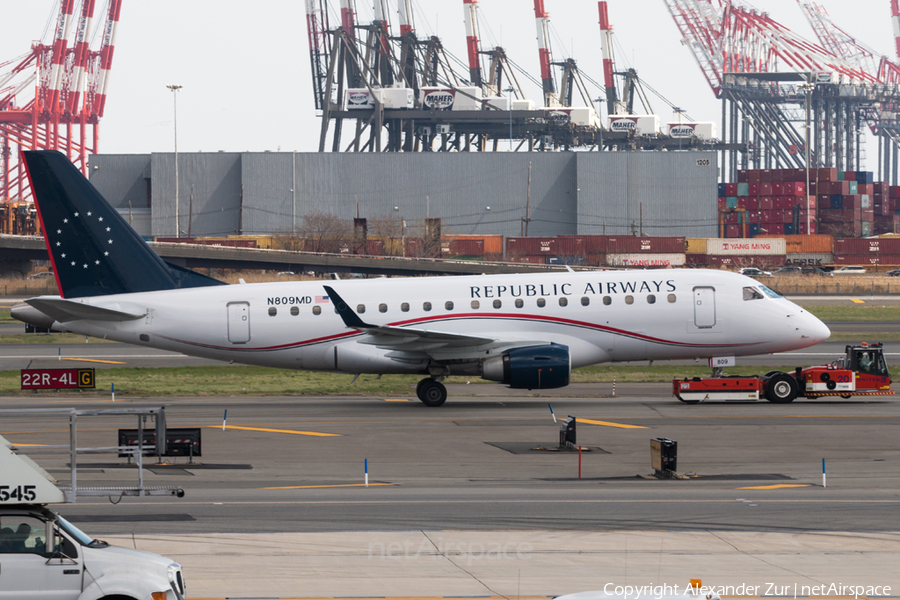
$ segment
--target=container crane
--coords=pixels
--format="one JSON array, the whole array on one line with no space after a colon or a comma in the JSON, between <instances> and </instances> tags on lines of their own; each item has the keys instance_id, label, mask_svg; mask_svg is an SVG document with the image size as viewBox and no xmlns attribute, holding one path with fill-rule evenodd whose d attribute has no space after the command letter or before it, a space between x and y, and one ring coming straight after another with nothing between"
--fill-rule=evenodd
<instances>
[{"instance_id":1,"label":"container crane","mask_svg":"<svg viewBox=\"0 0 900 600\"><path fill-rule=\"evenodd\" d=\"M463 0L465 11L466 43L469 67L469 78L472 85L480 87L484 84L482 83L480 39L478 25L478 0Z\"/></svg>"},{"instance_id":2,"label":"container crane","mask_svg":"<svg viewBox=\"0 0 900 600\"><path fill-rule=\"evenodd\" d=\"M108 95L117 28L123 0L110 0L106 17L99 31L103 32L99 50L92 51L88 44L94 32L95 0L62 0L49 43L34 43L28 53L16 59L0 64L0 201L25 201L29 194L24 168L19 162L20 150L47 149L61 150L86 174L88 154L97 152L99 141L99 121L103 114ZM25 100L21 97L33 88L35 97Z\"/></svg>"},{"instance_id":3,"label":"container crane","mask_svg":"<svg viewBox=\"0 0 900 600\"><path fill-rule=\"evenodd\" d=\"M544 0L534 0L534 4L539 52L539 58L541 70L541 75L545 106L550 107L556 107L560 104L552 72L552 59L550 47L549 24L549 16L544 7Z\"/></svg>"}]
</instances>

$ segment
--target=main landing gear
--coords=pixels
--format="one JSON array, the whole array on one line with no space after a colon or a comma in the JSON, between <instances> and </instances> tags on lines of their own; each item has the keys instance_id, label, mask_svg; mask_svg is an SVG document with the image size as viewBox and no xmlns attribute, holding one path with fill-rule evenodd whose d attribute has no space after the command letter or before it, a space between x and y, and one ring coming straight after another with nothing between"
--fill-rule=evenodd
<instances>
[{"instance_id":1,"label":"main landing gear","mask_svg":"<svg viewBox=\"0 0 900 600\"><path fill-rule=\"evenodd\" d=\"M430 377L422 380L417 384L416 392L418 397L426 406L433 407L438 407L444 404L447 398L447 392L446 388L441 382L436 379Z\"/></svg>"}]
</instances>

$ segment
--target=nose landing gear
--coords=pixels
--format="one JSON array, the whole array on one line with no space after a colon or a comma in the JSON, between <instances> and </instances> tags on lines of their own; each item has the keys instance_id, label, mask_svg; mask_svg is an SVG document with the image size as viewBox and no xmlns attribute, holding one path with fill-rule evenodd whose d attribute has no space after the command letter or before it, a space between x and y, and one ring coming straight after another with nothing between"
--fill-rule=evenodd
<instances>
[{"instance_id":1,"label":"nose landing gear","mask_svg":"<svg viewBox=\"0 0 900 600\"><path fill-rule=\"evenodd\" d=\"M446 388L441 382L436 379L428 377L422 380L417 385L416 392L418 397L426 406L433 407L439 407L447 400L447 392Z\"/></svg>"}]
</instances>

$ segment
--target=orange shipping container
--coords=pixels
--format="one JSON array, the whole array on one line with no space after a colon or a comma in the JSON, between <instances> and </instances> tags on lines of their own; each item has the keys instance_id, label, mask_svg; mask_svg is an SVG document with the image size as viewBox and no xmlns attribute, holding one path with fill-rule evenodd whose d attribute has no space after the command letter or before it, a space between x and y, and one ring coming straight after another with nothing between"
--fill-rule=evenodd
<instances>
[{"instance_id":1,"label":"orange shipping container","mask_svg":"<svg viewBox=\"0 0 900 600\"><path fill-rule=\"evenodd\" d=\"M758 238L784 238L786 242L786 250L788 254L818 254L833 253L834 236L823 234L816 235L765 235L755 236Z\"/></svg>"},{"instance_id":2,"label":"orange shipping container","mask_svg":"<svg viewBox=\"0 0 900 600\"><path fill-rule=\"evenodd\" d=\"M484 240L484 252L487 254L503 254L504 240L502 235L463 234L448 234L441 237L445 240L455 240L453 239L466 240L480 239Z\"/></svg>"}]
</instances>

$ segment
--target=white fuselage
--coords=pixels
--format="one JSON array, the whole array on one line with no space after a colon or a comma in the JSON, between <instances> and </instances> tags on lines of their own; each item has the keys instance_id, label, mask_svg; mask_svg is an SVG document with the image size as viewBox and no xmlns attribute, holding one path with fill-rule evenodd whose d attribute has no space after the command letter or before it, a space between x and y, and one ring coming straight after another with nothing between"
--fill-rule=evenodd
<instances>
[{"instance_id":1,"label":"white fuselage","mask_svg":"<svg viewBox=\"0 0 900 600\"><path fill-rule=\"evenodd\" d=\"M445 359L453 372L471 372L472 364L496 354L496 349L459 355L439 349L419 358L366 343L367 334L345 327L322 285L330 285L366 323L492 338L511 346L553 342L570 347L572 368L610 361L657 360L764 354L807 347L827 339L830 332L819 320L785 298L770 296L755 279L715 270L680 270L579 272L482 276L295 282L223 286L83 298L76 301L147 316L133 321L70 321L57 326L77 333L219 360L275 367L356 373L424 373L430 361ZM746 287L758 290L755 298L746 299Z\"/></svg>"}]
</instances>

